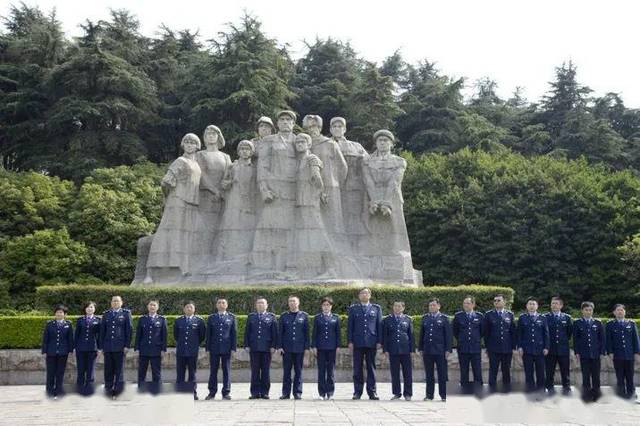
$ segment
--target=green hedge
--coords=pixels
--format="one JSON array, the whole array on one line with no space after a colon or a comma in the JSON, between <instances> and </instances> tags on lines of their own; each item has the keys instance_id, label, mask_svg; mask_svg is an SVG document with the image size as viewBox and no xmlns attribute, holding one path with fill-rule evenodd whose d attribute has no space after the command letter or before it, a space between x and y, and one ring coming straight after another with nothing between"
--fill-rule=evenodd
<instances>
[{"instance_id":1,"label":"green hedge","mask_svg":"<svg viewBox=\"0 0 640 426\"><path fill-rule=\"evenodd\" d=\"M204 314L215 312L215 301L217 297L224 296L229 300L229 310L237 314L248 314L254 310L254 298L259 295L267 297L271 311L281 313L287 309L287 297L292 294L300 296L302 310L313 313L319 310L319 302L323 296L331 295L335 302L333 311L340 314L346 314L349 306L357 300L358 288L351 286L291 286L212 288L152 288L105 285L61 285L38 287L36 295L36 306L40 311L49 312L57 303L63 303L69 307L71 313L81 314L82 304L89 300L97 302L99 313L109 308L111 296L117 294L122 296L126 307L130 308L134 314L146 313L146 303L151 298L157 298L160 302L160 312L166 315L181 314L184 301L191 300L195 302L197 312ZM452 312L460 310L464 296L471 295L476 298L478 310L484 311L493 308L492 300L496 293L504 294L509 305L513 302L514 291L507 287L480 285L439 286L412 288L384 285L371 286L373 293L372 301L381 305L385 313L390 311L394 300L400 299L406 301L406 314L415 315L424 314L426 301L432 297L439 297L443 311Z\"/></svg>"},{"instance_id":2,"label":"green hedge","mask_svg":"<svg viewBox=\"0 0 640 426\"><path fill-rule=\"evenodd\" d=\"M40 316L0 316L0 349L26 349L39 348L41 344L42 333L46 322L52 319L52 317ZM238 347L243 345L247 315L238 315ZM178 316L176 314L167 316L169 332L168 335L168 342L169 346L175 346L175 342L173 334L173 323ZM342 338L341 340L342 346L346 346L347 320L346 315L341 315L342 326L341 331ZM418 342L420 326L422 315L413 315L415 341ZM74 326L78 317L69 315L67 319L71 320ZM139 316L134 316L134 331L135 329ZM640 319L634 320L640 330ZM203 316L206 322L207 316ZM602 319L604 323L608 320Z\"/></svg>"},{"instance_id":3,"label":"green hedge","mask_svg":"<svg viewBox=\"0 0 640 426\"><path fill-rule=\"evenodd\" d=\"M39 348L41 345L42 333L47 322L53 318L52 316L0 316L0 349L18 349ZM246 319L247 315L238 315L238 345L242 347L245 331ZM168 327L168 346L175 346L175 340L173 334L173 323L179 315L167 315ZM73 315L68 315L67 319L72 321L74 327L79 316ZM134 330L136 329L137 323L140 316L134 315ZM346 341L346 321L342 331L344 341ZM208 316L201 316L207 321ZM135 340L132 338L132 346Z\"/></svg>"}]
</instances>

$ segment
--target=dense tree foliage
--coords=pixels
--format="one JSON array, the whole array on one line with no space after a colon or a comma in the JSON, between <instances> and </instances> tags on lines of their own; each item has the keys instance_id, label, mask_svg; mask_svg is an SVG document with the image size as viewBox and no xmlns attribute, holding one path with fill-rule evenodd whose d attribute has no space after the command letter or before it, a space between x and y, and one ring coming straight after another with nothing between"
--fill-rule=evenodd
<instances>
[{"instance_id":1,"label":"dense tree foliage","mask_svg":"<svg viewBox=\"0 0 640 426\"><path fill-rule=\"evenodd\" d=\"M226 152L233 153L236 141L254 136L256 119L264 114L273 117L279 108L292 108L300 114L320 114L327 132L331 116L347 117L349 138L370 147L372 132L389 127L397 136L396 151L404 151L409 163L405 184L407 220L416 266L424 271L426 283L480 282L514 285L517 296L562 294L573 302L589 297L606 306L615 298L637 298L640 263L639 179L640 163L640 110L627 107L620 93L608 93L599 97L579 81L577 67L571 62L560 64L546 94L538 104L527 101L518 87L508 100L497 95L498 82L488 77L472 83L473 94L465 99L462 92L471 83L442 73L429 59L410 65L397 50L379 64L361 57L349 43L330 38L312 40L299 58L293 58L288 47L264 34L259 19L248 15L226 26L213 40L202 40L197 32L162 27L151 38L141 34L139 20L126 10L111 10L104 20L82 22L82 34L74 40L65 37L56 15L21 3L11 7L0 31L0 299L24 304L37 284L55 281L129 282L134 264L136 239L153 231L161 216L162 196L158 185L166 164L179 154L179 140L186 131L201 134L206 124L219 124L227 141Z\"/></svg>"},{"instance_id":2,"label":"dense tree foliage","mask_svg":"<svg viewBox=\"0 0 640 426\"><path fill-rule=\"evenodd\" d=\"M129 283L135 263L137 238L152 232L159 221L162 207L162 197L160 182L166 168L149 163L141 163L133 166L123 166L94 170L79 186L70 181L31 172L16 172L0 171L0 300L3 287L9 289L16 305L30 305L29 296L38 284L65 282L100 282Z\"/></svg>"},{"instance_id":3,"label":"dense tree foliage","mask_svg":"<svg viewBox=\"0 0 640 426\"><path fill-rule=\"evenodd\" d=\"M640 226L640 180L629 172L610 173L603 167L590 167L585 160L570 161L544 156L529 158L506 151L492 154L477 150L464 149L451 155L434 154L422 157L406 156L409 162L404 187L406 198L405 211L416 266L423 270L425 281L431 283L487 282L513 285L517 299L521 301L532 295L548 299L556 293L575 303L585 299L593 299L608 306L621 298L633 298L640 288L632 273L627 274L618 249Z\"/></svg>"}]
</instances>

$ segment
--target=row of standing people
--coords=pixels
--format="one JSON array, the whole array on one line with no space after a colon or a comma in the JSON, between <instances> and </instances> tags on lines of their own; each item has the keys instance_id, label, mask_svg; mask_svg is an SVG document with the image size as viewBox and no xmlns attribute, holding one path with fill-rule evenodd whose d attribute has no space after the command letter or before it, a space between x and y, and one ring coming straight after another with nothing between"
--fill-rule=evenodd
<instances>
[{"instance_id":1,"label":"row of standing people","mask_svg":"<svg viewBox=\"0 0 640 426\"><path fill-rule=\"evenodd\" d=\"M562 300L556 297L551 300L551 312L543 315L537 312L538 304L534 298L527 301L527 312L521 315L517 323L513 313L505 309L505 297L499 294L494 299L495 309L483 314L475 310L475 300L471 297L464 298L463 309L451 319L440 312L440 302L434 298L428 302L429 313L422 317L418 345L414 341L413 322L410 316L404 314L404 301L393 302L393 313L383 319L381 306L370 302L371 292L367 287L359 292L359 302L349 308L347 331L348 345L353 355L354 399L360 399L365 389L364 365L366 365L366 391L370 399L379 399L376 387L376 354L381 348L388 358L391 370L393 399L411 399L413 394L411 354L416 351L421 354L425 366L426 400L434 399L436 370L440 399L446 401L448 362L455 336L460 367L460 382L464 391L477 389L482 386L481 341L485 343L489 359L489 388L495 390L500 369L504 388L509 390L512 354L518 350L523 358L527 389L554 391L554 372L559 366L563 391L570 392L569 351L571 338L582 370L583 396L594 401L600 394L600 358L606 354L612 355L620 395L628 398L635 395L633 376L635 356L640 353L640 344L635 323L625 319L624 305L616 305L613 312L616 318L605 325L593 316L594 304L585 301L581 307L582 317L574 321L563 310ZM330 400L334 394L336 353L341 344L341 318L332 312L333 301L328 297L323 299L310 336L309 315L299 310L299 297L292 296L288 298L289 310L278 318L267 310L267 299L260 297L255 302L256 311L248 316L243 344L249 352L251 369L251 399L268 399L271 384L270 369L272 355L278 350L282 355L284 372L281 399L301 398L303 358L310 349L317 358L319 396ZM77 362L77 385L82 389L90 389L94 380L94 368L98 350L104 353L105 392L114 397L124 388L124 358L133 336L131 311L123 308L121 296L113 296L109 310L99 318L95 314L95 303L88 303L74 330L70 321L63 319L66 311L63 306L56 307L55 318L47 324L43 335L42 352L47 355L47 392L53 396L60 395L68 355L75 350ZM217 312L209 316L207 322L195 314L195 305L191 302L184 304L184 313L175 323L177 387L197 393L195 388L198 354L203 341L210 358L209 393L206 399L214 398L218 390L218 371L222 369L222 398L231 399L231 354L237 350L237 320L228 310L228 300L221 298L216 301ZM152 299L148 304L148 313L140 318L134 340L134 350L139 352L138 383L143 385L150 365L153 385L161 382L161 355L167 348L167 320L158 314L159 302ZM469 380L470 369L473 373L473 381Z\"/></svg>"}]
</instances>

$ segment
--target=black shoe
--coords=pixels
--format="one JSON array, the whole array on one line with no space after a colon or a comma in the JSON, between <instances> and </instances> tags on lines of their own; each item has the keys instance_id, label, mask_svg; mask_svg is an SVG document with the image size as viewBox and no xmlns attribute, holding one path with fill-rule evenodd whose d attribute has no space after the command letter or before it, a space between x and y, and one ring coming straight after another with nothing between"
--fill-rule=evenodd
<instances>
[{"instance_id":1,"label":"black shoe","mask_svg":"<svg viewBox=\"0 0 640 426\"><path fill-rule=\"evenodd\" d=\"M423 398L423 401L433 401L433 397L429 397L427 396Z\"/></svg>"},{"instance_id":2,"label":"black shoe","mask_svg":"<svg viewBox=\"0 0 640 426\"><path fill-rule=\"evenodd\" d=\"M283 395L278 398L281 400L286 400L290 399L290 396L288 395Z\"/></svg>"},{"instance_id":3,"label":"black shoe","mask_svg":"<svg viewBox=\"0 0 640 426\"><path fill-rule=\"evenodd\" d=\"M411 401L412 397L410 396L405 396L404 399L405 397L405 401Z\"/></svg>"},{"instance_id":4,"label":"black shoe","mask_svg":"<svg viewBox=\"0 0 640 426\"><path fill-rule=\"evenodd\" d=\"M256 399L261 399L261 396L259 395L252 395L248 398L251 400Z\"/></svg>"},{"instance_id":5,"label":"black shoe","mask_svg":"<svg viewBox=\"0 0 640 426\"><path fill-rule=\"evenodd\" d=\"M398 400L402 397L399 395L395 395L390 399L393 400Z\"/></svg>"},{"instance_id":6,"label":"black shoe","mask_svg":"<svg viewBox=\"0 0 640 426\"><path fill-rule=\"evenodd\" d=\"M263 395L262 394L261 399L266 399L266 400L270 399L269 395Z\"/></svg>"},{"instance_id":7,"label":"black shoe","mask_svg":"<svg viewBox=\"0 0 640 426\"><path fill-rule=\"evenodd\" d=\"M215 398L215 394L211 393L209 393L205 398L205 400L210 400Z\"/></svg>"},{"instance_id":8,"label":"black shoe","mask_svg":"<svg viewBox=\"0 0 640 426\"><path fill-rule=\"evenodd\" d=\"M294 399L296 400L300 400L302 399L301 394L294 394Z\"/></svg>"},{"instance_id":9,"label":"black shoe","mask_svg":"<svg viewBox=\"0 0 640 426\"><path fill-rule=\"evenodd\" d=\"M223 394L222 399L227 400L231 400L231 396L229 395L224 395Z\"/></svg>"},{"instance_id":10,"label":"black shoe","mask_svg":"<svg viewBox=\"0 0 640 426\"><path fill-rule=\"evenodd\" d=\"M327 394L325 398L327 400L333 400L333 394Z\"/></svg>"},{"instance_id":11,"label":"black shoe","mask_svg":"<svg viewBox=\"0 0 640 426\"><path fill-rule=\"evenodd\" d=\"M379 400L379 398L376 393L373 393L369 395L369 399L372 400Z\"/></svg>"},{"instance_id":12,"label":"black shoe","mask_svg":"<svg viewBox=\"0 0 640 426\"><path fill-rule=\"evenodd\" d=\"M353 400L359 400L361 399L361 395L357 394L353 394L352 399Z\"/></svg>"},{"instance_id":13,"label":"black shoe","mask_svg":"<svg viewBox=\"0 0 640 426\"><path fill-rule=\"evenodd\" d=\"M446 397L442 397L444 398L441 398L441 402L445 403L446 401Z\"/></svg>"},{"instance_id":14,"label":"black shoe","mask_svg":"<svg viewBox=\"0 0 640 426\"><path fill-rule=\"evenodd\" d=\"M199 398L197 394L194 394L193 397L194 401L200 400L199 399Z\"/></svg>"},{"instance_id":15,"label":"black shoe","mask_svg":"<svg viewBox=\"0 0 640 426\"><path fill-rule=\"evenodd\" d=\"M566 386L568 387L563 387L562 391L563 395L567 395L571 394L572 390L570 386Z\"/></svg>"}]
</instances>

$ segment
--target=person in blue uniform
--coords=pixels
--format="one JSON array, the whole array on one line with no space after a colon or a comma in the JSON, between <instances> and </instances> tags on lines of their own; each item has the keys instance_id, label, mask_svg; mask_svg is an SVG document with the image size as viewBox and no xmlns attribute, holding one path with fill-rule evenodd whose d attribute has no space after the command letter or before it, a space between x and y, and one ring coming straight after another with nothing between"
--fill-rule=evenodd
<instances>
[{"instance_id":1,"label":"person in blue uniform","mask_svg":"<svg viewBox=\"0 0 640 426\"><path fill-rule=\"evenodd\" d=\"M279 326L278 336L279 342L278 347L283 359L283 376L282 393L279 399L289 399L292 392L295 400L301 399L303 385L302 372L304 357L308 351L310 346L308 313L299 310L299 306L300 302L298 296L289 296L288 301L289 310L281 314L278 322ZM292 384L291 371L293 367L294 373L293 382Z\"/></svg>"},{"instance_id":2,"label":"person in blue uniform","mask_svg":"<svg viewBox=\"0 0 640 426\"><path fill-rule=\"evenodd\" d=\"M392 383L392 391L393 395L392 400L396 400L404 396L405 400L410 401L412 397L412 355L415 349L412 317L404 314L405 306L404 301L395 301L393 304L393 313L384 318L383 323L383 350L387 355L389 360ZM400 377L400 369L402 369L402 373L404 385L404 393L401 388Z\"/></svg>"},{"instance_id":3,"label":"person in blue uniform","mask_svg":"<svg viewBox=\"0 0 640 426\"><path fill-rule=\"evenodd\" d=\"M527 392L544 390L545 384L545 361L544 357L548 354L550 344L548 327L546 322L546 318L538 313L538 301L531 297L527 299L526 308L527 312L520 315L517 326L517 344L519 353L522 357L525 374L525 380L526 388Z\"/></svg>"},{"instance_id":4,"label":"person in blue uniform","mask_svg":"<svg viewBox=\"0 0 640 426\"><path fill-rule=\"evenodd\" d=\"M161 381L161 368L162 352L167 352L167 340L168 330L166 318L158 314L159 305L159 301L155 300L150 300L147 305L148 313L140 317L137 327L135 341L134 350L139 352L138 379L138 386L142 387L145 383L148 367L151 366L152 380L152 391L157 391Z\"/></svg>"},{"instance_id":5,"label":"person in blue uniform","mask_svg":"<svg viewBox=\"0 0 640 426\"><path fill-rule=\"evenodd\" d=\"M485 313L483 329L486 349L488 354L490 365L488 382L491 391L497 390L497 380L498 370L501 369L502 375L502 381L505 391L509 391L511 384L511 364L513 354L516 350L517 338L515 320L513 313L505 309L506 303L504 295L499 294L494 297L494 309Z\"/></svg>"},{"instance_id":6,"label":"person in blue uniform","mask_svg":"<svg viewBox=\"0 0 640 426\"><path fill-rule=\"evenodd\" d=\"M115 398L124 388L124 374L125 354L130 347L132 335L132 316L130 310L122 308L123 302L121 296L117 295L112 297L111 302L111 308L103 313L100 325L100 337L102 344L102 348L104 359L104 374L105 392Z\"/></svg>"},{"instance_id":7,"label":"person in blue uniform","mask_svg":"<svg viewBox=\"0 0 640 426\"><path fill-rule=\"evenodd\" d=\"M221 391L223 399L230 400L231 382L231 355L237 350L237 322L236 318L232 313L228 312L228 303L227 298L217 298L216 305L217 312L209 315L207 323L207 334L205 348L209 352L210 370L208 385L209 393L205 399L208 400L214 399L218 389L218 371L221 366L222 370L223 382Z\"/></svg>"},{"instance_id":8,"label":"person in blue uniform","mask_svg":"<svg viewBox=\"0 0 640 426\"><path fill-rule=\"evenodd\" d=\"M251 376L250 393L249 399L269 399L270 381L270 368L272 356L277 347L278 341L278 326L276 317L273 313L267 312L268 303L264 297L257 297L255 304L256 311L249 314L247 321L245 332L244 341L245 350L249 351L250 355Z\"/></svg>"},{"instance_id":9,"label":"person in blue uniform","mask_svg":"<svg viewBox=\"0 0 640 426\"><path fill-rule=\"evenodd\" d=\"M375 372L376 368L375 361L377 350L382 347L382 309L379 304L371 304L371 289L363 287L358 294L359 302L350 307L348 313L348 325L347 329L348 345L353 355L353 371L354 389L353 400L361 399L364 385L363 362L366 362L367 371L366 388L369 399L378 401Z\"/></svg>"},{"instance_id":10,"label":"person in blue uniform","mask_svg":"<svg viewBox=\"0 0 640 426\"><path fill-rule=\"evenodd\" d=\"M457 353L460 366L460 382L462 389L466 392L474 390L480 390L482 386L481 355L481 340L483 335L484 319L483 314L475 311L475 299L471 295L464 298L462 305L464 309L456 313L452 322L453 335L456 339L457 343ZM469 372L470 366L473 373L473 385L469 380Z\"/></svg>"},{"instance_id":11,"label":"person in blue uniform","mask_svg":"<svg viewBox=\"0 0 640 426\"><path fill-rule=\"evenodd\" d=\"M550 308L552 310L544 315L548 325L550 341L549 352L545 359L546 372L545 370L546 388L549 393L554 393L554 377L557 364L560 370L561 383L564 394L571 392L570 381L570 341L572 336L573 326L571 316L562 312L563 302L561 298L556 296L551 299Z\"/></svg>"},{"instance_id":12,"label":"person in blue uniform","mask_svg":"<svg viewBox=\"0 0 640 426\"><path fill-rule=\"evenodd\" d=\"M95 377L95 363L97 356L97 351L101 349L100 332L100 325L101 319L95 315L96 307L95 302L90 301L84 304L82 312L84 315L77 319L74 338L77 370L77 378L76 383L79 393L84 394L91 394Z\"/></svg>"},{"instance_id":13,"label":"person in blue uniform","mask_svg":"<svg viewBox=\"0 0 640 426\"><path fill-rule=\"evenodd\" d=\"M72 323L64 318L68 309L63 305L57 305L54 309L54 319L47 322L43 334L41 351L43 355L46 355L46 391L48 395L56 398L64 394L64 376L68 355L74 351L74 339Z\"/></svg>"},{"instance_id":14,"label":"person in blue uniform","mask_svg":"<svg viewBox=\"0 0 640 426\"><path fill-rule=\"evenodd\" d=\"M448 379L448 370L447 359L452 350L452 332L450 323L448 317L440 312L440 304L439 299L435 298L429 301L428 305L429 313L424 315L421 321L421 326L418 350L422 355L425 370L426 386L426 395L424 400L434 400L435 383L434 366L437 370L439 395L443 403L446 401L446 383Z\"/></svg>"},{"instance_id":15,"label":"person in blue uniform","mask_svg":"<svg viewBox=\"0 0 640 426\"><path fill-rule=\"evenodd\" d=\"M594 306L592 302L586 301L581 304L581 309L582 317L573 322L574 353L580 364L582 376L583 399L587 401L595 401L601 396L600 385L600 380L601 358L606 352L605 330L603 325L600 320L593 318Z\"/></svg>"},{"instance_id":16,"label":"person in blue uniform","mask_svg":"<svg viewBox=\"0 0 640 426\"><path fill-rule=\"evenodd\" d=\"M617 391L619 396L631 399L636 397L634 378L634 368L635 358L640 352L640 342L637 329L635 322L625 319L626 312L624 304L615 304L613 312L615 319L607 322L605 331L606 339L606 346L607 354L612 357L617 381Z\"/></svg>"},{"instance_id":17,"label":"person in blue uniform","mask_svg":"<svg viewBox=\"0 0 640 426\"><path fill-rule=\"evenodd\" d=\"M201 343L205 340L206 334L206 325L204 320L195 314L195 302L189 301L184 304L183 309L184 314L175 321L173 330L176 343L176 387L179 392L189 391L193 391L194 400L198 400L196 385L196 378L198 355ZM186 383L185 377L188 369L188 375Z\"/></svg>"},{"instance_id":18,"label":"person in blue uniform","mask_svg":"<svg viewBox=\"0 0 640 426\"><path fill-rule=\"evenodd\" d=\"M321 399L328 400L333 399L333 395L335 390L335 374L336 352L341 343L341 325L339 316L332 313L333 299L330 297L324 297L321 302L321 312L315 316L310 347L317 359L318 377L318 392Z\"/></svg>"}]
</instances>

